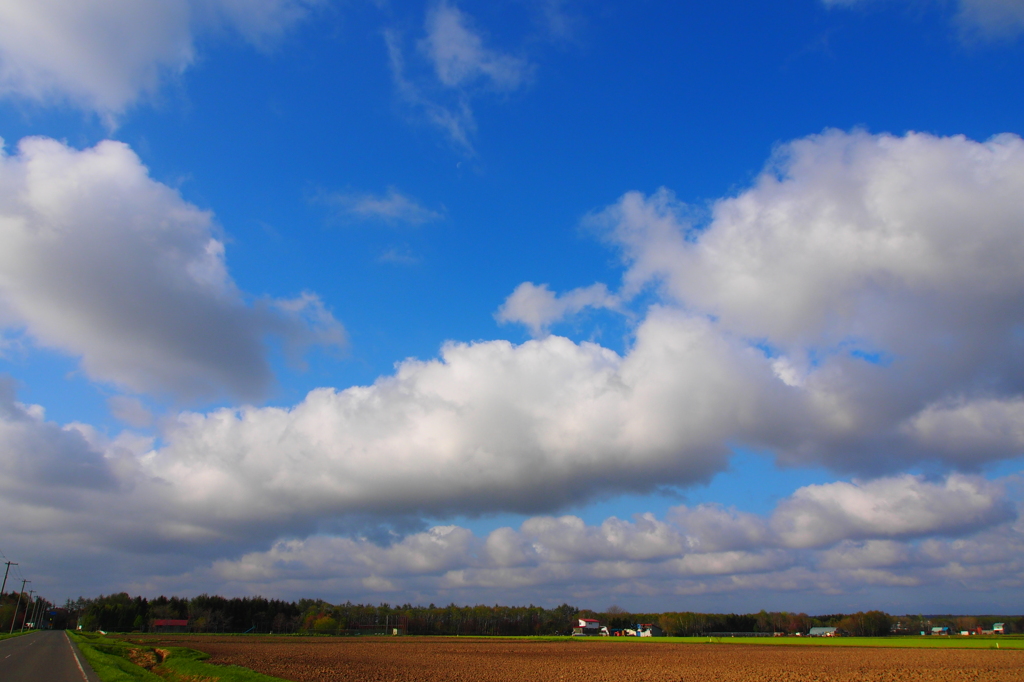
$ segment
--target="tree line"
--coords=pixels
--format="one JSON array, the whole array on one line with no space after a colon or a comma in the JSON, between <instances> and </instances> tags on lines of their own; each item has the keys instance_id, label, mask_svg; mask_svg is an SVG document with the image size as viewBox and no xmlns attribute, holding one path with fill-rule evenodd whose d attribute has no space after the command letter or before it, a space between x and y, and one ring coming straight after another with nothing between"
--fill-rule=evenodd
<instances>
[{"instance_id":1,"label":"tree line","mask_svg":"<svg viewBox=\"0 0 1024 682\"><path fill-rule=\"evenodd\" d=\"M122 593L66 602L64 608L55 610L68 627L119 632L151 631L158 619L188 620L190 632L234 633L361 634L395 631L412 635L484 635L509 636L569 634L577 618L595 618L611 629L630 627L638 623L656 623L668 636L704 636L717 632L779 633L784 634L806 633L813 626L833 626L855 636L885 636L891 634L915 634L934 626L946 626L953 630L991 629L993 622L1005 622L1009 630L1024 631L1024 618L1005 616L894 616L878 611L810 616L804 613L766 612L735 614L688 612L631 613L614 606L601 613L564 604L557 607L484 605L370 605L350 603L332 604L324 600L302 599L294 602L256 597L229 598L204 594L191 598L161 596L153 599Z\"/></svg>"},{"instance_id":2,"label":"tree line","mask_svg":"<svg viewBox=\"0 0 1024 682\"><path fill-rule=\"evenodd\" d=\"M152 599L121 593L67 602L64 608L76 624L87 630L122 631L150 631L158 619L189 620L189 629L196 632L353 634L399 629L405 634L470 635L528 635L565 634L579 609L567 604L551 609L535 606L435 606L390 605L386 603L375 605L345 603L335 605L323 600L303 599L293 602L256 597L228 598L203 594L190 599L162 596Z\"/></svg>"}]
</instances>

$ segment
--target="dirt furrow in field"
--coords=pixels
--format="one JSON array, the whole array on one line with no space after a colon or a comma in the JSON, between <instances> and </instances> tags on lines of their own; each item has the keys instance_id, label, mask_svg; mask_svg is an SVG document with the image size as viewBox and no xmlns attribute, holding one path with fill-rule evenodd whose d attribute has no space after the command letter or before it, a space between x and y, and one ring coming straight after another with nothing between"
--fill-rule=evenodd
<instances>
[{"instance_id":1,"label":"dirt furrow in field","mask_svg":"<svg viewBox=\"0 0 1024 682\"><path fill-rule=\"evenodd\" d=\"M212 663L234 664L297 682L502 682L511 681L550 682L677 682L688 681L755 682L955 682L972 680L1024 682L1024 651L986 650L850 648L592 641L544 642L540 641L433 638L244 638L183 635L158 641L208 652Z\"/></svg>"}]
</instances>

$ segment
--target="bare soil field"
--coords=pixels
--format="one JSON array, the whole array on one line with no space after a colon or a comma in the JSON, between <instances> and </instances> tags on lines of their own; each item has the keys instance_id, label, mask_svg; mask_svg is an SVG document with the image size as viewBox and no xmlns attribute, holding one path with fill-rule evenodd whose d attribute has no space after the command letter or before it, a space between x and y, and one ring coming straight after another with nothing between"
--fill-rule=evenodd
<instances>
[{"instance_id":1,"label":"bare soil field","mask_svg":"<svg viewBox=\"0 0 1024 682\"><path fill-rule=\"evenodd\" d=\"M680 644L644 641L575 641L557 642L491 639L357 637L349 639L165 635L131 638L151 646L181 646L210 653L212 663L240 665L265 674L299 682L503 682L510 681L559 682L662 682L697 681L746 682L959 681L1024 682L1024 650L961 650L805 647L715 644Z\"/></svg>"}]
</instances>

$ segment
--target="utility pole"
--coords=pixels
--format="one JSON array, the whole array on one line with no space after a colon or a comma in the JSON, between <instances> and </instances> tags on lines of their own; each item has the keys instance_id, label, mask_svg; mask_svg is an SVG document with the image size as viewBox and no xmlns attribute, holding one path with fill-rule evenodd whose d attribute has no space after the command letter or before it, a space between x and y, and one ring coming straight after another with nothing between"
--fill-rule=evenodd
<instances>
[{"instance_id":1,"label":"utility pole","mask_svg":"<svg viewBox=\"0 0 1024 682\"><path fill-rule=\"evenodd\" d=\"M37 610L32 621L35 623L35 629L40 629L40 621L45 621L47 611L49 607L49 602L43 598L37 598Z\"/></svg>"},{"instance_id":2,"label":"utility pole","mask_svg":"<svg viewBox=\"0 0 1024 682\"><path fill-rule=\"evenodd\" d=\"M2 599L6 585L7 577L8 579L9 570L11 565L18 565L18 564L7 560L6 565L5 575L4 577L2 587L0 587L0 599Z\"/></svg>"},{"instance_id":3,"label":"utility pole","mask_svg":"<svg viewBox=\"0 0 1024 682\"><path fill-rule=\"evenodd\" d=\"M40 630L38 619L41 603L42 605L42 598L37 597L34 605L32 621L33 625L33 629Z\"/></svg>"},{"instance_id":4,"label":"utility pole","mask_svg":"<svg viewBox=\"0 0 1024 682\"><path fill-rule=\"evenodd\" d=\"M20 606L20 602L22 597L24 593L24 588L26 583L31 582L23 579L23 584L21 590L19 594L18 600L14 614L12 618L11 628L10 629L9 634L13 633L13 630L16 619L17 612Z\"/></svg>"},{"instance_id":5,"label":"utility pole","mask_svg":"<svg viewBox=\"0 0 1024 682\"><path fill-rule=\"evenodd\" d=\"M29 608L32 603L32 595L36 592L33 590L29 590L29 598L26 604L26 608L23 614L23 621L20 629L20 633L24 631L29 609Z\"/></svg>"}]
</instances>

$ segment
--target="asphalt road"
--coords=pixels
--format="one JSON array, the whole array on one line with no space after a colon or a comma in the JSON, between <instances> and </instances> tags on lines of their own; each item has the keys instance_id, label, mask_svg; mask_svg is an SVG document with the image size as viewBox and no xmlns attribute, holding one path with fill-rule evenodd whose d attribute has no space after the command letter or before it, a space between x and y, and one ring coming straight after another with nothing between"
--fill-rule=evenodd
<instances>
[{"instance_id":1,"label":"asphalt road","mask_svg":"<svg viewBox=\"0 0 1024 682\"><path fill-rule=\"evenodd\" d=\"M99 682L98 678L64 631L40 631L0 641L0 679L4 682Z\"/></svg>"}]
</instances>

